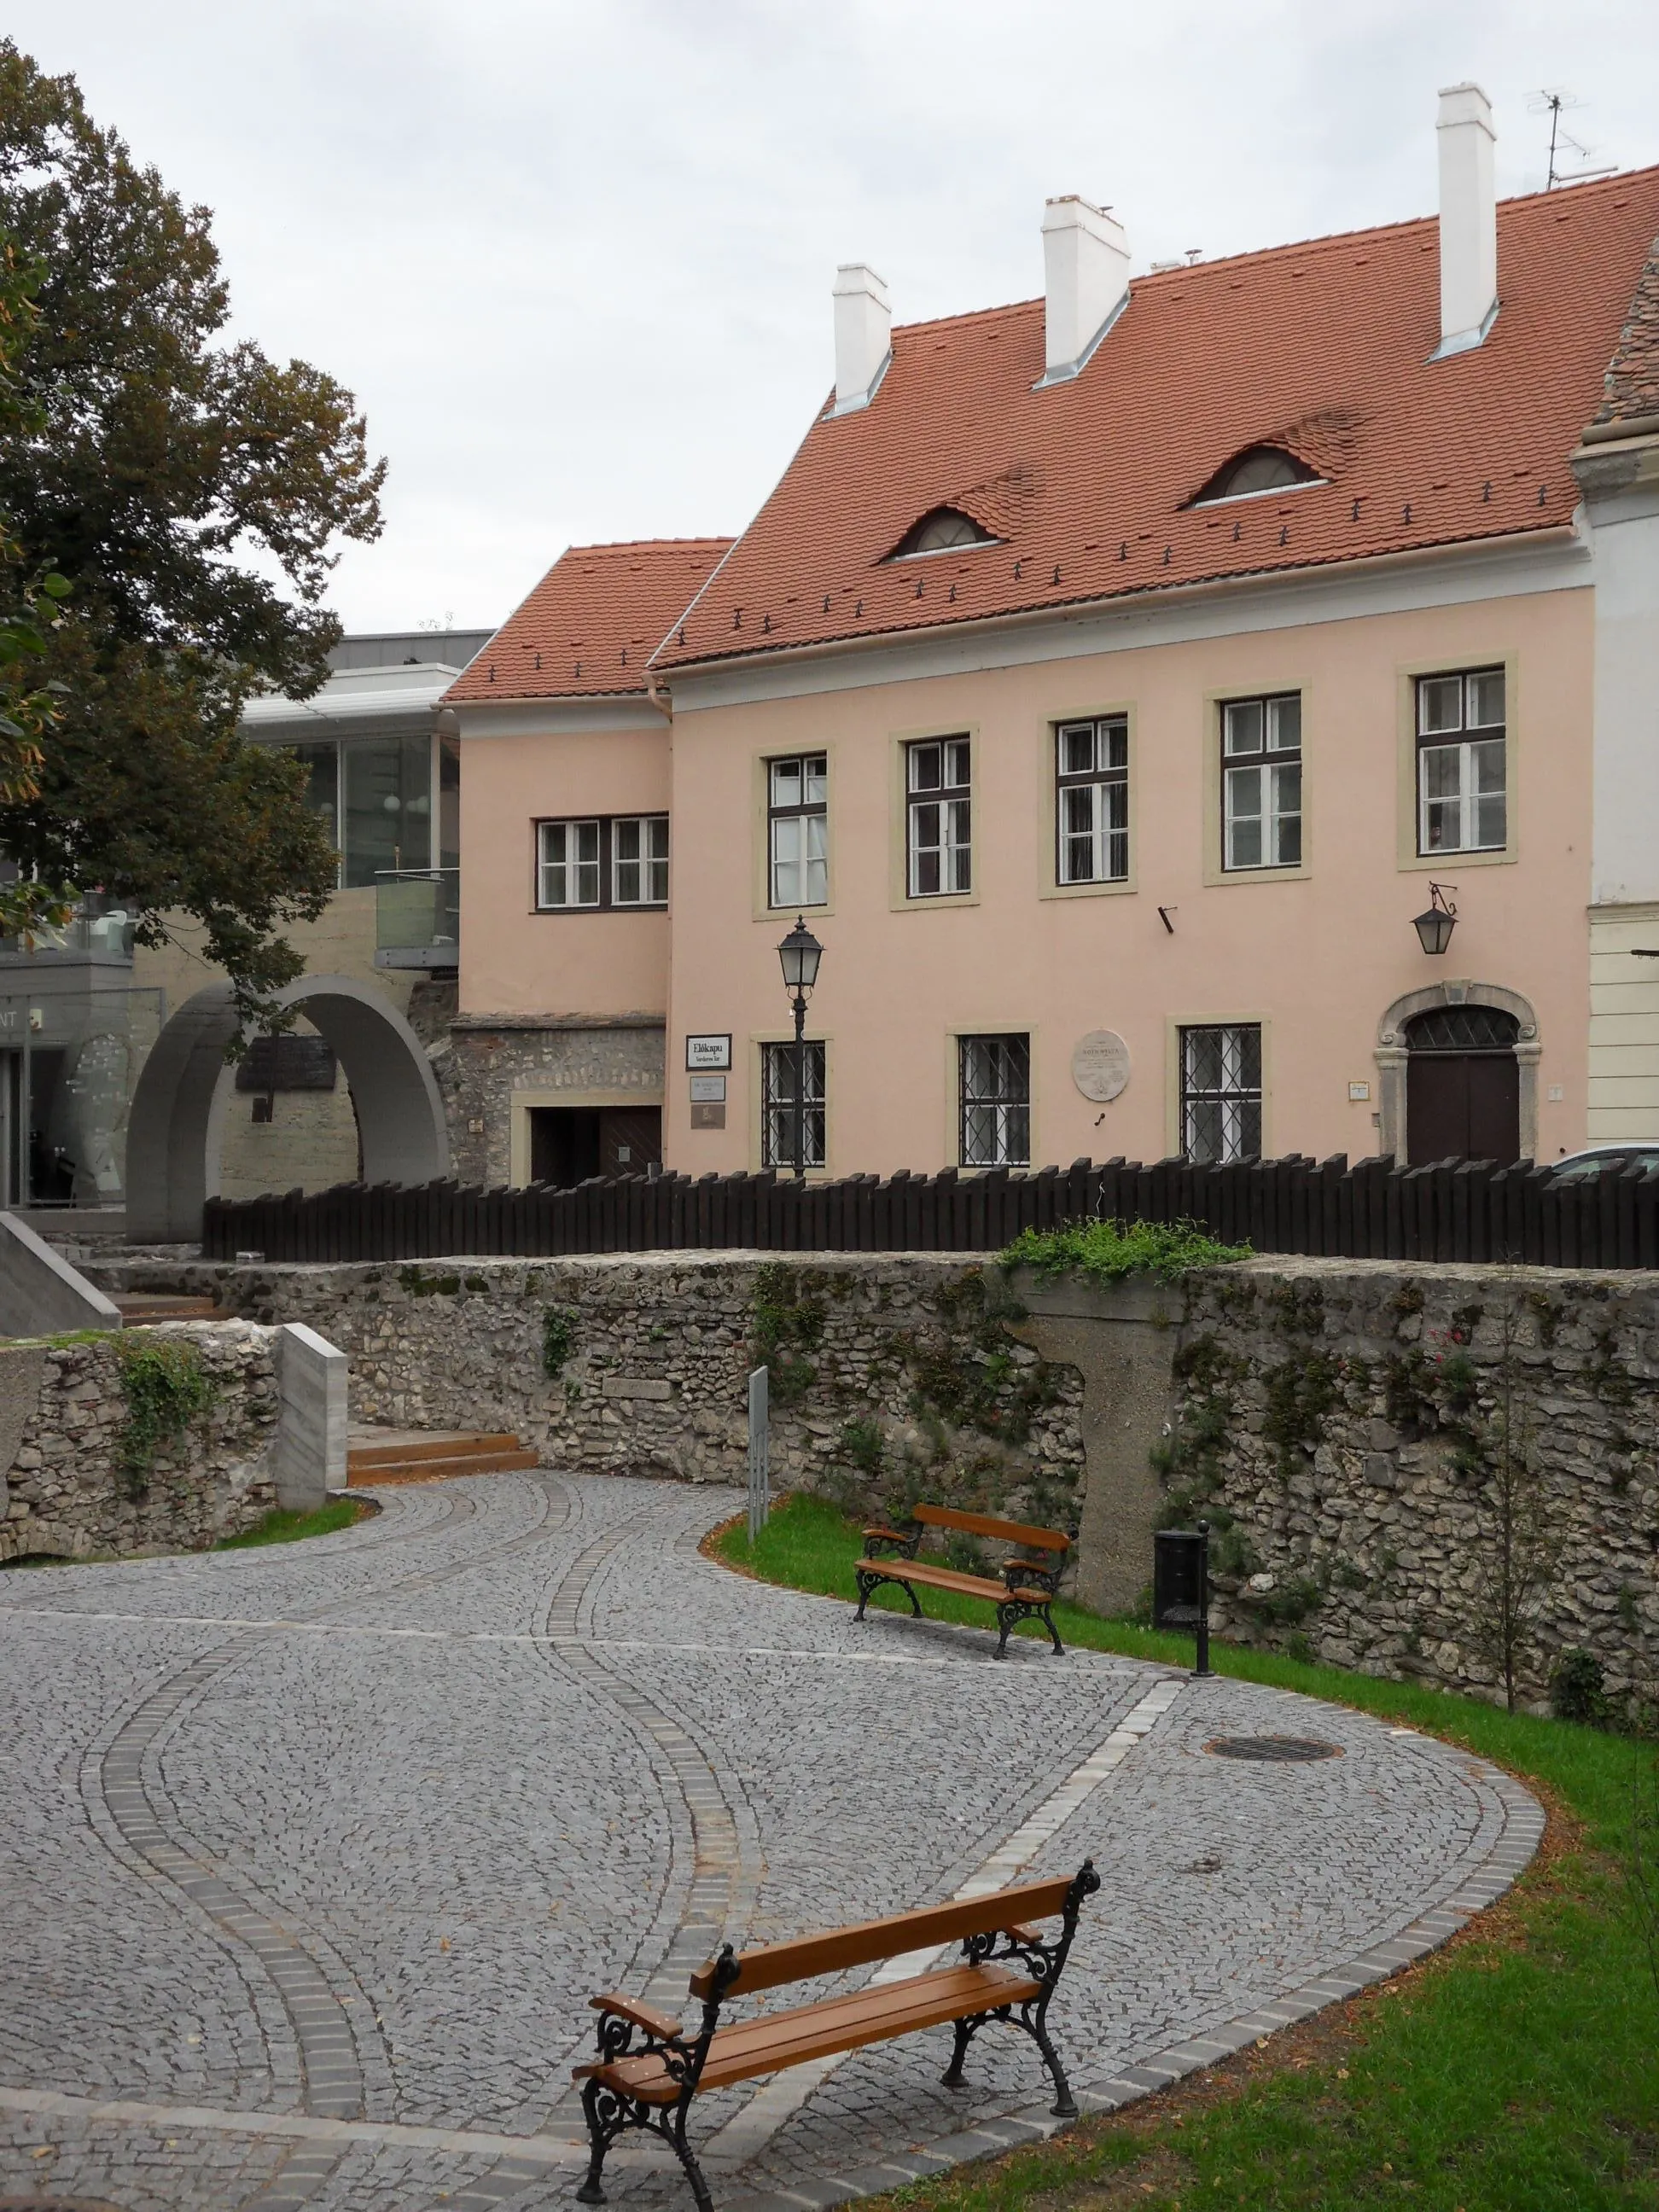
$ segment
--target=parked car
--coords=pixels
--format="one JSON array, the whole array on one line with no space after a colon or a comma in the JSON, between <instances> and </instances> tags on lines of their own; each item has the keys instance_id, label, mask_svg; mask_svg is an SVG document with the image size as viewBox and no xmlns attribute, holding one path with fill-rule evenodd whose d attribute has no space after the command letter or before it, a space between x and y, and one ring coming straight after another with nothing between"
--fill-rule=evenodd
<instances>
[{"instance_id":1,"label":"parked car","mask_svg":"<svg viewBox=\"0 0 1659 2212\"><path fill-rule=\"evenodd\" d=\"M1659 1140L1632 1140L1591 1146L1555 1164L1553 1178L1558 1182L1584 1182L1606 1175L1619 1174L1632 1165L1650 1167L1659 1164Z\"/></svg>"}]
</instances>

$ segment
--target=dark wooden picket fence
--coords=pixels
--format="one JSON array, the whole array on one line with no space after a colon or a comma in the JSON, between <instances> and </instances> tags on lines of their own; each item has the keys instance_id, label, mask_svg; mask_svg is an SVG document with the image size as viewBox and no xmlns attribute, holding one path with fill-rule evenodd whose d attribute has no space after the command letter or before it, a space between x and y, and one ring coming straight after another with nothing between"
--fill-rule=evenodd
<instances>
[{"instance_id":1,"label":"dark wooden picket fence","mask_svg":"<svg viewBox=\"0 0 1659 2212\"><path fill-rule=\"evenodd\" d=\"M235 1201L210 1200L204 1211L204 1255L222 1261L251 1250L274 1262L370 1261L496 1255L538 1256L670 1249L744 1249L772 1251L994 1251L1024 1231L1087 1218L1197 1222L1222 1241L1268 1253L1643 1268L1659 1267L1659 1167L1563 1183L1547 1168L1463 1161L1402 1170L1385 1158L1349 1163L1340 1155L1200 1166L1175 1158L1145 1165L1120 1159L1037 1171L854 1177L803 1186L769 1175L633 1176L592 1181L574 1188L357 1186Z\"/></svg>"}]
</instances>

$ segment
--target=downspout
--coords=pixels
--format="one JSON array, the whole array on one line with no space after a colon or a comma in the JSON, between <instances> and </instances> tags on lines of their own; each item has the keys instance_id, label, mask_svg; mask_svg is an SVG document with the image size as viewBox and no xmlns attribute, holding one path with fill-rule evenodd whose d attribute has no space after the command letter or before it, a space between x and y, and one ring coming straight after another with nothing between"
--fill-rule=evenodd
<instances>
[{"instance_id":1,"label":"downspout","mask_svg":"<svg viewBox=\"0 0 1659 2212\"><path fill-rule=\"evenodd\" d=\"M651 705L658 710L672 726L673 716L672 697L660 690L653 672L647 669L647 678L646 695Z\"/></svg>"}]
</instances>

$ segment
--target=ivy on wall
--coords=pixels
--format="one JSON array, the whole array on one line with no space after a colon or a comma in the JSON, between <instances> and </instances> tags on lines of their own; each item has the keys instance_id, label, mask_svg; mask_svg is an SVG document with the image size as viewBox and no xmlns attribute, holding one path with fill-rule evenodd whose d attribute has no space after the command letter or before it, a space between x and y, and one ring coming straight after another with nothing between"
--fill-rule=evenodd
<instances>
[{"instance_id":1,"label":"ivy on wall","mask_svg":"<svg viewBox=\"0 0 1659 2212\"><path fill-rule=\"evenodd\" d=\"M192 1423L209 1411L218 1395L216 1386L204 1370L198 1348L189 1342L159 1337L143 1340L118 1339L113 1345L128 1409L118 1440L118 1462L127 1495L136 1500L146 1495L157 1459L183 1438Z\"/></svg>"}]
</instances>

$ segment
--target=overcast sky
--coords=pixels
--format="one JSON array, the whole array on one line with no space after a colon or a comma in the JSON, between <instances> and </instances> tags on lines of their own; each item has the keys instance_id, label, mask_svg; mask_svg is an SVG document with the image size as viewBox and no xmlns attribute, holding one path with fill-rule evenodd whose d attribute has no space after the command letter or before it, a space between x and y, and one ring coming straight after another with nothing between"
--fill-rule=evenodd
<instances>
[{"instance_id":1,"label":"overcast sky","mask_svg":"<svg viewBox=\"0 0 1659 2212\"><path fill-rule=\"evenodd\" d=\"M866 259L888 279L900 322L1032 296L1041 290L1043 198L1075 191L1116 210L1139 268L1195 246L1213 256L1432 210L1437 88L1473 76L1495 100L1500 194L1543 185L1549 118L1528 111L1540 87L1566 87L1582 102L1564 121L1601 164L1659 161L1659 9L1649 0L75 0L17 37L45 67L77 75L93 113L214 217L240 332L330 369L356 391L389 470L383 538L341 562L332 600L349 629L499 622L570 542L738 531L772 486L832 380L830 284L837 262Z\"/></svg>"}]
</instances>

